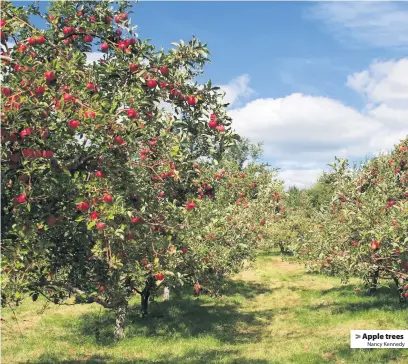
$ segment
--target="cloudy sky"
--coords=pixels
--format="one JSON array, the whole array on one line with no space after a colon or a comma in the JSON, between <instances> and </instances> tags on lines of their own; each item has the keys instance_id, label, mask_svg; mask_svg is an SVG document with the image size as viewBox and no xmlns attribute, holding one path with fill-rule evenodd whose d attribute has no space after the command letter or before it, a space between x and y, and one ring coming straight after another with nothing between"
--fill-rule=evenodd
<instances>
[{"instance_id":1,"label":"cloudy sky","mask_svg":"<svg viewBox=\"0 0 408 364\"><path fill-rule=\"evenodd\" d=\"M408 3L400 2L176 2L141 2L134 6L131 23L139 25L139 38L149 38L158 47L171 48L171 42L190 39L193 34L209 45L212 61L200 81L210 80L225 90L236 130L256 142L264 142L264 160L281 169L281 176L288 185L309 186L334 157L347 157L354 161L362 161L368 156L387 150L408 134Z\"/></svg>"}]
</instances>

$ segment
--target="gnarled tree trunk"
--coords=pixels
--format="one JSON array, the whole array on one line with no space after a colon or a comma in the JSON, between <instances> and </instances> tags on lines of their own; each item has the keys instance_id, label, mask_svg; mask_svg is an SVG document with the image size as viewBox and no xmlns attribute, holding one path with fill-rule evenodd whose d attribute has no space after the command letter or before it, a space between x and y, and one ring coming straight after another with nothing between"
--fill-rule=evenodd
<instances>
[{"instance_id":1,"label":"gnarled tree trunk","mask_svg":"<svg viewBox=\"0 0 408 364\"><path fill-rule=\"evenodd\" d=\"M373 276L372 274L371 284L367 292L369 294L376 292L378 283L379 274L380 270L378 266L373 266Z\"/></svg>"},{"instance_id":2,"label":"gnarled tree trunk","mask_svg":"<svg viewBox=\"0 0 408 364\"><path fill-rule=\"evenodd\" d=\"M151 275L146 282L146 283L145 287L141 293L141 316L145 318L148 314L148 307L149 299L153 290L155 289L155 277Z\"/></svg>"},{"instance_id":3,"label":"gnarled tree trunk","mask_svg":"<svg viewBox=\"0 0 408 364\"><path fill-rule=\"evenodd\" d=\"M169 300L169 296L170 292L169 288L166 286L165 288L164 286L163 298L162 296L163 301L165 301Z\"/></svg>"},{"instance_id":4,"label":"gnarled tree trunk","mask_svg":"<svg viewBox=\"0 0 408 364\"><path fill-rule=\"evenodd\" d=\"M125 324L127 311L127 305L125 304L121 306L119 306L116 310L116 321L114 333L115 340L120 340L124 338L125 336L125 331L124 333L125 328Z\"/></svg>"},{"instance_id":5,"label":"gnarled tree trunk","mask_svg":"<svg viewBox=\"0 0 408 364\"><path fill-rule=\"evenodd\" d=\"M394 275L393 279L396 285L397 289L398 296L399 298L399 302L402 303L406 302L406 298L404 296L404 288L403 290L404 283L404 279L402 278L398 278L395 276Z\"/></svg>"}]
</instances>

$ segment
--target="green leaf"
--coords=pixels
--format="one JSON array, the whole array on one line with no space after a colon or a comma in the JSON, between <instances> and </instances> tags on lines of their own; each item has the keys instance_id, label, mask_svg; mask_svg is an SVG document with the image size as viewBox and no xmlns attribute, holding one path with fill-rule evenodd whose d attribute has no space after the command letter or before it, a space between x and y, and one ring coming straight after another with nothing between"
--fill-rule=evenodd
<instances>
[{"instance_id":1,"label":"green leaf","mask_svg":"<svg viewBox=\"0 0 408 364\"><path fill-rule=\"evenodd\" d=\"M176 156L179 151L179 146L177 145L175 146L174 146L170 154L172 155L170 156Z\"/></svg>"},{"instance_id":2,"label":"green leaf","mask_svg":"<svg viewBox=\"0 0 408 364\"><path fill-rule=\"evenodd\" d=\"M96 222L94 221L91 221L89 224L88 222L87 229L90 230L96 225Z\"/></svg>"}]
</instances>

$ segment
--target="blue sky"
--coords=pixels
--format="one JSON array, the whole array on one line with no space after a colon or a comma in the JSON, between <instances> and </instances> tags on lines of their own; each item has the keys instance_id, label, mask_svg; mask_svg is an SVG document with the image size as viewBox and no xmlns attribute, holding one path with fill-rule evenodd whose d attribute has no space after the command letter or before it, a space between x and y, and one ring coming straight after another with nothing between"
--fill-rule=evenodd
<instances>
[{"instance_id":1,"label":"blue sky","mask_svg":"<svg viewBox=\"0 0 408 364\"><path fill-rule=\"evenodd\" d=\"M202 81L210 79L226 91L228 100L232 101L230 109L238 131L256 141L265 141L265 160L282 169L282 176L287 182L301 187L309 184L336 155L361 160L366 156L389 148L408 132L404 119L408 117L408 79L408 3L382 2L371 3L367 2L200 2L152 2L142 1L134 5L132 23L138 25L139 37L152 39L152 43L159 47L169 48L171 42L190 39L193 34L208 44L212 61L206 68Z\"/></svg>"}]
</instances>

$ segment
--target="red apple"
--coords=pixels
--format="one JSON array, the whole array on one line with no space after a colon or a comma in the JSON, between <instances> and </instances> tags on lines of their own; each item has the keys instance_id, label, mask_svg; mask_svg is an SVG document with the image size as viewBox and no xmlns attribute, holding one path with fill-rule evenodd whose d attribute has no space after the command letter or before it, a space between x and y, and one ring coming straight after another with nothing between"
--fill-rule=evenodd
<instances>
[{"instance_id":1,"label":"red apple","mask_svg":"<svg viewBox=\"0 0 408 364\"><path fill-rule=\"evenodd\" d=\"M77 120L72 120L68 122L69 126L75 129L76 128L80 125L80 122Z\"/></svg>"},{"instance_id":2,"label":"red apple","mask_svg":"<svg viewBox=\"0 0 408 364\"><path fill-rule=\"evenodd\" d=\"M63 33L66 35L68 35L74 32L75 30L74 28L70 26L67 26L63 28Z\"/></svg>"},{"instance_id":3,"label":"red apple","mask_svg":"<svg viewBox=\"0 0 408 364\"><path fill-rule=\"evenodd\" d=\"M211 120L208 122L208 126L213 129L217 127L217 122L215 120Z\"/></svg>"},{"instance_id":4,"label":"red apple","mask_svg":"<svg viewBox=\"0 0 408 364\"><path fill-rule=\"evenodd\" d=\"M134 119L136 118L137 119L139 118L139 114L137 113L135 109L129 109L127 110L126 111L126 112L129 118Z\"/></svg>"},{"instance_id":5,"label":"red apple","mask_svg":"<svg viewBox=\"0 0 408 364\"><path fill-rule=\"evenodd\" d=\"M378 241L374 241L370 244L370 248L375 251L376 250L379 248L380 243Z\"/></svg>"},{"instance_id":6,"label":"red apple","mask_svg":"<svg viewBox=\"0 0 408 364\"><path fill-rule=\"evenodd\" d=\"M33 154L34 158L41 158L42 154L42 152L38 150L34 151L33 150Z\"/></svg>"},{"instance_id":7,"label":"red apple","mask_svg":"<svg viewBox=\"0 0 408 364\"><path fill-rule=\"evenodd\" d=\"M27 136L32 134L32 129L30 128L25 128L27 129L23 129L20 133L21 138L23 139Z\"/></svg>"},{"instance_id":8,"label":"red apple","mask_svg":"<svg viewBox=\"0 0 408 364\"><path fill-rule=\"evenodd\" d=\"M109 48L109 45L106 43L102 43L101 46L101 51L103 52L107 52Z\"/></svg>"},{"instance_id":9,"label":"red apple","mask_svg":"<svg viewBox=\"0 0 408 364\"><path fill-rule=\"evenodd\" d=\"M54 154L53 151L49 150L46 150L42 152L42 157L46 159L50 159L52 158Z\"/></svg>"},{"instance_id":10,"label":"red apple","mask_svg":"<svg viewBox=\"0 0 408 364\"><path fill-rule=\"evenodd\" d=\"M108 203L112 203L113 199L111 195L107 194L106 194L103 199L104 201Z\"/></svg>"},{"instance_id":11,"label":"red apple","mask_svg":"<svg viewBox=\"0 0 408 364\"><path fill-rule=\"evenodd\" d=\"M140 218L141 217L138 216L134 217L132 220L131 218L131 222L136 224L140 222Z\"/></svg>"},{"instance_id":12,"label":"red apple","mask_svg":"<svg viewBox=\"0 0 408 364\"><path fill-rule=\"evenodd\" d=\"M117 135L114 139L114 143L118 145L121 145L125 143L125 142L122 137L118 136Z\"/></svg>"},{"instance_id":13,"label":"red apple","mask_svg":"<svg viewBox=\"0 0 408 364\"><path fill-rule=\"evenodd\" d=\"M163 76L167 77L169 74L169 69L167 67L164 67L160 68L160 71Z\"/></svg>"},{"instance_id":14,"label":"red apple","mask_svg":"<svg viewBox=\"0 0 408 364\"><path fill-rule=\"evenodd\" d=\"M78 204L77 207L78 210L84 212L88 210L89 208L89 204L86 202L82 202Z\"/></svg>"},{"instance_id":15,"label":"red apple","mask_svg":"<svg viewBox=\"0 0 408 364\"><path fill-rule=\"evenodd\" d=\"M157 273L159 274L155 274L157 275L155 276L157 280L161 281L164 280L165 276L161 273Z\"/></svg>"},{"instance_id":16,"label":"red apple","mask_svg":"<svg viewBox=\"0 0 408 364\"><path fill-rule=\"evenodd\" d=\"M25 193L23 193L19 195L15 197L14 196L14 200L18 203L22 203L26 202L26 199L27 197Z\"/></svg>"},{"instance_id":17,"label":"red apple","mask_svg":"<svg viewBox=\"0 0 408 364\"><path fill-rule=\"evenodd\" d=\"M181 250L183 254L186 254L187 252L187 248L183 247Z\"/></svg>"},{"instance_id":18,"label":"red apple","mask_svg":"<svg viewBox=\"0 0 408 364\"><path fill-rule=\"evenodd\" d=\"M87 111L84 113L85 117L89 118L93 117L91 118L96 118L96 113L93 111Z\"/></svg>"},{"instance_id":19,"label":"red apple","mask_svg":"<svg viewBox=\"0 0 408 364\"><path fill-rule=\"evenodd\" d=\"M33 151L30 149L26 149L22 151L23 156L26 158L34 157L33 156Z\"/></svg>"},{"instance_id":20,"label":"red apple","mask_svg":"<svg viewBox=\"0 0 408 364\"><path fill-rule=\"evenodd\" d=\"M40 86L35 89L35 93L38 95L43 95L45 92L45 88L42 86Z\"/></svg>"},{"instance_id":21,"label":"red apple","mask_svg":"<svg viewBox=\"0 0 408 364\"><path fill-rule=\"evenodd\" d=\"M98 230L102 230L105 229L105 224L101 222L97 222L99 223L95 223L97 224L95 225Z\"/></svg>"},{"instance_id":22,"label":"red apple","mask_svg":"<svg viewBox=\"0 0 408 364\"><path fill-rule=\"evenodd\" d=\"M5 96L10 96L11 94L11 89L7 87L5 87L1 89L1 93Z\"/></svg>"},{"instance_id":23,"label":"red apple","mask_svg":"<svg viewBox=\"0 0 408 364\"><path fill-rule=\"evenodd\" d=\"M88 91L94 91L95 89L95 85L91 83L88 83L86 87Z\"/></svg>"},{"instance_id":24,"label":"red apple","mask_svg":"<svg viewBox=\"0 0 408 364\"><path fill-rule=\"evenodd\" d=\"M45 76L46 80L50 81L55 80L56 76L55 76L54 72L50 71L48 71L44 73L44 78Z\"/></svg>"},{"instance_id":25,"label":"red apple","mask_svg":"<svg viewBox=\"0 0 408 364\"><path fill-rule=\"evenodd\" d=\"M71 94L66 93L66 94L63 95L63 99L65 102L72 101L73 97Z\"/></svg>"},{"instance_id":26,"label":"red apple","mask_svg":"<svg viewBox=\"0 0 408 364\"><path fill-rule=\"evenodd\" d=\"M192 202L188 202L186 206L187 210L189 211L195 208L196 206L196 204L195 203L191 201Z\"/></svg>"},{"instance_id":27,"label":"red apple","mask_svg":"<svg viewBox=\"0 0 408 364\"><path fill-rule=\"evenodd\" d=\"M138 67L136 64L131 63L129 66L129 68L131 72L135 72L138 71L139 68Z\"/></svg>"},{"instance_id":28,"label":"red apple","mask_svg":"<svg viewBox=\"0 0 408 364\"><path fill-rule=\"evenodd\" d=\"M104 176L103 172L99 170L97 170L96 172L95 170L95 175L100 178L103 178Z\"/></svg>"},{"instance_id":29,"label":"red apple","mask_svg":"<svg viewBox=\"0 0 408 364\"><path fill-rule=\"evenodd\" d=\"M98 212L94 211L90 213L90 218L91 220L95 220L99 218L99 216Z\"/></svg>"},{"instance_id":30,"label":"red apple","mask_svg":"<svg viewBox=\"0 0 408 364\"><path fill-rule=\"evenodd\" d=\"M187 98L187 103L190 105L195 105L197 102L197 98L193 96L190 97L189 95Z\"/></svg>"},{"instance_id":31,"label":"red apple","mask_svg":"<svg viewBox=\"0 0 408 364\"><path fill-rule=\"evenodd\" d=\"M39 44L44 44L45 42L45 37L42 35L38 36L36 39L36 43Z\"/></svg>"},{"instance_id":32,"label":"red apple","mask_svg":"<svg viewBox=\"0 0 408 364\"><path fill-rule=\"evenodd\" d=\"M84 37L84 41L89 43L93 41L93 37L90 35L85 35Z\"/></svg>"},{"instance_id":33,"label":"red apple","mask_svg":"<svg viewBox=\"0 0 408 364\"><path fill-rule=\"evenodd\" d=\"M125 21L128 20L128 14L124 12L122 13L121 13L115 16L114 19L116 23L120 23Z\"/></svg>"},{"instance_id":34,"label":"red apple","mask_svg":"<svg viewBox=\"0 0 408 364\"><path fill-rule=\"evenodd\" d=\"M148 80L147 82L147 86L150 88L155 88L157 85L157 81L153 79L154 80Z\"/></svg>"}]
</instances>

